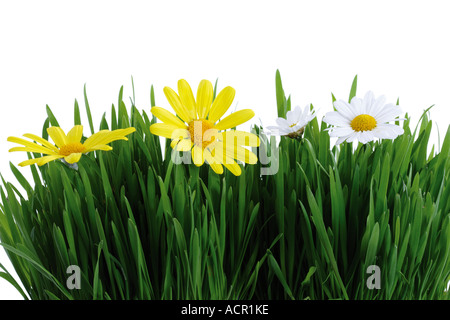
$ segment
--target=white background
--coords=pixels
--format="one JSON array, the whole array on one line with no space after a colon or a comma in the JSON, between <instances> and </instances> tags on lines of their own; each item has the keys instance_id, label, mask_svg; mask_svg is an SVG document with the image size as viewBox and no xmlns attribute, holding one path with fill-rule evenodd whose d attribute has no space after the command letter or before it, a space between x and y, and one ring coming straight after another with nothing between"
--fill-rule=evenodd
<instances>
[{"instance_id":1,"label":"white background","mask_svg":"<svg viewBox=\"0 0 450 320\"><path fill-rule=\"evenodd\" d=\"M395 102L399 96L402 109L410 114L415 125L424 109L435 103L430 115L439 127L442 138L449 124L450 106L450 63L448 1L360 1L210 1L0 1L0 172L7 181L18 184L9 169L9 162L16 164L25 159L25 153L7 153L13 145L5 140L10 136L20 136L25 133L41 134L47 103L66 132L73 126L73 105L76 98L80 103L86 135L90 134L84 113L83 88L85 83L96 129L104 112L109 116L112 102L116 105L120 86L124 85L124 96L128 107L131 94L131 75L134 79L137 107L150 113L149 86L154 85L157 105L171 110L162 92L164 86L175 88L180 77L188 80L195 93L200 79L219 80L218 87L232 86L237 90L232 108L252 108L257 116L241 128L248 129L251 123L275 124L276 112L275 87L275 71L280 70L286 94L292 94L292 106L310 103L320 109L319 120L331 107L331 91L339 99L347 99L353 76L358 75L358 96L363 96L367 90L373 90L376 96L384 94L389 102ZM14 288L0 278L0 299L20 299ZM0 262L15 275L4 250L0 249ZM437 129L434 125L432 139L437 144ZM20 171L29 177L29 168Z\"/></svg>"}]
</instances>

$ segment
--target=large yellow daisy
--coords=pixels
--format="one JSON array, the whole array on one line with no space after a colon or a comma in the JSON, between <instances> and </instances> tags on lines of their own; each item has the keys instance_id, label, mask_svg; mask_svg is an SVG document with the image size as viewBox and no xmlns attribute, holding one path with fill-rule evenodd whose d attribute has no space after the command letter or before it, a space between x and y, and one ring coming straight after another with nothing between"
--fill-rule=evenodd
<instances>
[{"instance_id":1,"label":"large yellow daisy","mask_svg":"<svg viewBox=\"0 0 450 320\"><path fill-rule=\"evenodd\" d=\"M94 134L81 143L83 130L83 126L79 125L75 125L67 134L59 127L51 127L47 128L47 133L53 141L55 145L44 139L33 134L24 134L23 136L36 142L29 141L21 138L13 137L8 137L7 141L13 142L22 145L22 147L13 147L8 152L21 151L46 154L46 156L27 160L19 163L19 166L24 166L34 164L41 166L51 161L58 159L64 159L68 164L73 164L79 161L83 153L86 153L97 150L103 150L108 151L113 149L106 144L116 140L128 140L125 136L135 131L135 128L132 127L124 129L119 129L111 131L107 130L102 130Z\"/></svg>"},{"instance_id":2,"label":"large yellow daisy","mask_svg":"<svg viewBox=\"0 0 450 320\"><path fill-rule=\"evenodd\" d=\"M151 107L151 113L164 123L151 124L150 129L152 134L172 139L171 147L178 151L191 151L191 156L195 165L200 166L206 161L216 173L223 174L222 164L235 175L241 175L241 169L235 160L253 164L257 162L257 156L243 146L259 146L259 139L255 134L234 130L224 131L235 127L249 120L254 116L254 112L249 109L240 110L232 113L219 121L229 108L235 96L235 90L229 86L223 89L213 101L213 87L210 81L202 80L199 85L196 100L191 89L186 80L182 79L178 81L178 93L166 86L163 91L168 101L174 110L177 116L161 107Z\"/></svg>"}]
</instances>

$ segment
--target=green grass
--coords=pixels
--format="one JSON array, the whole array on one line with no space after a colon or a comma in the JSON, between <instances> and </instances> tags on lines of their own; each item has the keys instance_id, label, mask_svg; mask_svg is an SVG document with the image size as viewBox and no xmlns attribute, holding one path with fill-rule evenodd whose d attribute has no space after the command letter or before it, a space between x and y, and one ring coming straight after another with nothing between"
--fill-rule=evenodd
<instances>
[{"instance_id":1,"label":"green grass","mask_svg":"<svg viewBox=\"0 0 450 320\"><path fill-rule=\"evenodd\" d=\"M432 126L427 109L414 131L410 127L409 117L403 124L405 133L396 139L366 144L331 146L326 124L315 119L309 123L301 140L284 138L276 145L275 139L265 138L259 126L253 128L264 143L253 151L258 155L261 149L278 151L278 172L273 175L260 175L263 164L243 166L242 175L237 177L226 170L223 175L216 175L208 166L174 165L170 160L170 146L149 132L149 127L157 119L137 109L132 98L130 109L125 106L121 88L117 105L112 107L110 120L104 115L98 129L137 128L127 141L113 141L113 151L91 153L82 157L77 171L56 160L44 166L21 169L9 164L25 195L12 184L3 180L0 211L0 239L24 287L24 292L1 264L0 275L15 286L25 298L34 299L448 299L445 289L450 278L450 183L450 126L438 152L429 151L429 139ZM290 99L285 97L279 72L276 73L277 113L282 117L290 108ZM67 289L68 265L78 265L81 271L81 289ZM381 289L368 289L366 283L369 265L380 266ZM48 106L42 136L47 137L45 128L58 123ZM85 90L84 103L91 133L95 131ZM74 124L81 124L80 107L76 101L74 108ZM33 181L26 181L21 170L31 170ZM350 100L356 93L356 76L351 89ZM155 105L153 86L150 92L151 105Z\"/></svg>"}]
</instances>

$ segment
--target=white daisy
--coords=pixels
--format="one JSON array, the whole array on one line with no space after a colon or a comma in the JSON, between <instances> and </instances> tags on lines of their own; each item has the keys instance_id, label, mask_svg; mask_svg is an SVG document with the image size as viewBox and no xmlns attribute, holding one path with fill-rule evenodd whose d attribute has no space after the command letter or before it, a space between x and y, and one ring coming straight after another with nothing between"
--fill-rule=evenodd
<instances>
[{"instance_id":1,"label":"white daisy","mask_svg":"<svg viewBox=\"0 0 450 320\"><path fill-rule=\"evenodd\" d=\"M405 132L402 127L388 123L397 120L405 120L397 118L402 112L400 107L391 103L385 104L386 99L384 95L375 99L374 94L370 91L366 93L363 99L355 97L351 100L350 104L342 100L335 101L334 105L337 111L328 112L323 119L323 121L333 126L327 129L331 137L339 137L336 144L342 143L343 141L352 142L356 140L364 144L377 138L386 139L394 139Z\"/></svg>"},{"instance_id":2,"label":"white daisy","mask_svg":"<svg viewBox=\"0 0 450 320\"><path fill-rule=\"evenodd\" d=\"M305 126L315 117L315 110L310 111L310 106L309 104L304 107L303 113L299 106L296 106L294 110L288 111L286 115L286 119L282 118L277 118L276 122L279 126L268 126L267 129L270 130L270 134L277 135L287 136L291 138L296 138L301 137L304 131Z\"/></svg>"}]
</instances>

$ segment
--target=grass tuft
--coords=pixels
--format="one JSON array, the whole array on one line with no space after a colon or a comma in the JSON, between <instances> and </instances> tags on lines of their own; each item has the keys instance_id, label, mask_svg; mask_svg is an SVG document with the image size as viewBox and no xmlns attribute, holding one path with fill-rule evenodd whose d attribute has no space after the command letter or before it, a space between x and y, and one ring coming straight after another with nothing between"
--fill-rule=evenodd
<instances>
[{"instance_id":1,"label":"grass tuft","mask_svg":"<svg viewBox=\"0 0 450 320\"><path fill-rule=\"evenodd\" d=\"M227 171L222 175L215 174L209 166L175 165L170 160L170 147L167 142L161 147L160 138L151 134L148 127L157 120L136 109L133 96L129 110L124 101L121 87L117 106L112 105L110 122L103 116L99 128L119 129L134 126L136 130L127 141L115 141L111 152L98 151L82 157L77 171L56 160L43 166L30 165L33 181L28 181L12 163L10 168L26 194L21 194L13 184L2 179L0 213L0 239L19 277L15 280L1 264L0 276L8 281L27 299L448 299L446 289L450 276L450 126L441 145L428 154L432 123L426 110L415 129L411 131L409 117L403 124L405 133L394 140L383 140L365 144L332 146L324 123L315 118L307 125L303 140L294 140L282 137L279 143L263 134L261 127L253 127L263 142L256 154L272 150L278 154L278 171L272 175L261 175L264 164L242 165L242 176L236 177ZM280 74L277 70L276 77L277 116L284 116L290 108L290 97L285 97ZM80 289L70 289L67 285L69 265L80 266ZM369 289L369 266L378 265L380 272L380 289ZM59 123L47 105L47 118L43 126L43 137L47 127ZM85 87L84 102L91 133L95 132ZM81 124L80 107L75 99L74 124ZM355 77L350 90L350 99L356 95L357 81ZM150 92L151 106L155 105L153 85Z\"/></svg>"}]
</instances>

